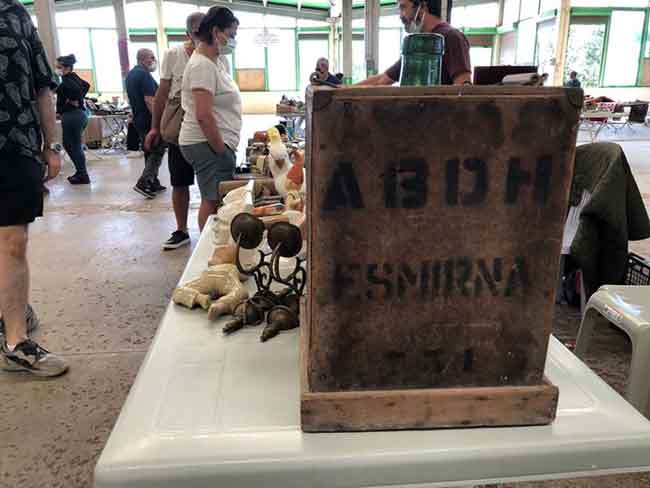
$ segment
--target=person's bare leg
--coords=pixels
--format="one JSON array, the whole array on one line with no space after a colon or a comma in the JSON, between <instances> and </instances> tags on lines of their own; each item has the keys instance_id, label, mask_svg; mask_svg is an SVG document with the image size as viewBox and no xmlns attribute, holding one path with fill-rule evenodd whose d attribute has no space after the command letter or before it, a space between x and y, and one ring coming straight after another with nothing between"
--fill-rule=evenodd
<instances>
[{"instance_id":1,"label":"person's bare leg","mask_svg":"<svg viewBox=\"0 0 650 488\"><path fill-rule=\"evenodd\" d=\"M202 231L210 215L216 212L217 205L218 201L206 200L202 200L200 206L198 216L198 222L200 231Z\"/></svg>"},{"instance_id":2,"label":"person's bare leg","mask_svg":"<svg viewBox=\"0 0 650 488\"><path fill-rule=\"evenodd\" d=\"M173 187L172 194L172 203L177 224L177 230L188 232L188 218L190 195L189 187L185 186Z\"/></svg>"},{"instance_id":3,"label":"person's bare leg","mask_svg":"<svg viewBox=\"0 0 650 488\"><path fill-rule=\"evenodd\" d=\"M28 300L29 282L29 269L26 254L28 238L28 227L24 225L16 226L0 227L0 306L5 324L5 340L9 346L14 346L26 339L27 335L25 312Z\"/></svg>"}]
</instances>

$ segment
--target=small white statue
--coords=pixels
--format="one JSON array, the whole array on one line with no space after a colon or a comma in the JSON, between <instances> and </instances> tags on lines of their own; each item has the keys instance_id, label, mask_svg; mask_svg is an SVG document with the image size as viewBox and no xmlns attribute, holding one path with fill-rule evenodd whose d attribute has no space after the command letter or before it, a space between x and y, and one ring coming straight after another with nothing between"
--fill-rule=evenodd
<instances>
[{"instance_id":1,"label":"small white statue","mask_svg":"<svg viewBox=\"0 0 650 488\"><path fill-rule=\"evenodd\" d=\"M219 209L213 224L213 231L214 237L213 241L216 246L220 246L234 243L231 237L230 225L234 217L240 213L245 212L251 212L253 208L253 201L252 192L254 188L254 182L252 181L245 186L232 190L225 195L223 199L223 204Z\"/></svg>"},{"instance_id":2,"label":"small white statue","mask_svg":"<svg viewBox=\"0 0 650 488\"><path fill-rule=\"evenodd\" d=\"M172 297L174 303L190 308L198 306L208 311L208 320L215 320L223 315L231 314L237 304L247 299L249 295L247 290L240 281L240 275L235 265L229 264L220 264L222 265L211 266L201 274L201 277L178 287L174 290Z\"/></svg>"},{"instance_id":3,"label":"small white statue","mask_svg":"<svg viewBox=\"0 0 650 488\"><path fill-rule=\"evenodd\" d=\"M276 192L280 195L284 197L287 192L285 184L287 175L292 166L287 149L281 139L279 131L275 128L272 128L267 131L269 141L268 145L270 154L269 166L275 183Z\"/></svg>"}]
</instances>

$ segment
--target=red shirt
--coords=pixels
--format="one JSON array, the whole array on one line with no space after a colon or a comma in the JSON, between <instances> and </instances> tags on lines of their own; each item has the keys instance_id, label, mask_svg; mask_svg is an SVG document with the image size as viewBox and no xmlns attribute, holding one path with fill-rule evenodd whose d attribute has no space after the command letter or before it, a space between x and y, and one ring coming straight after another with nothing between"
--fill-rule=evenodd
<instances>
[{"instance_id":1,"label":"red shirt","mask_svg":"<svg viewBox=\"0 0 650 488\"><path fill-rule=\"evenodd\" d=\"M446 22L441 22L430 32L442 35L445 41L444 55L442 62L441 84L446 85L452 85L455 77L464 73L471 73L471 67L469 49L470 47L469 42L463 33ZM400 81L401 67L401 58L384 73L395 82Z\"/></svg>"}]
</instances>

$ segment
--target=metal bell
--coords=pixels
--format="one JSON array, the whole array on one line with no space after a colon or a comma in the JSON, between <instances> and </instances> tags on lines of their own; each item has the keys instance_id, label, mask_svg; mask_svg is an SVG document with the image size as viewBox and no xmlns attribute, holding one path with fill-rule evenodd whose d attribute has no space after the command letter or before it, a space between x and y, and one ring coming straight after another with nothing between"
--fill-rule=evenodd
<instances>
[{"instance_id":1,"label":"metal bell","mask_svg":"<svg viewBox=\"0 0 650 488\"><path fill-rule=\"evenodd\" d=\"M247 300L237 305L233 313L236 317L236 319L227 323L221 331L225 334L229 334L241 329L245 326L254 326L259 324L264 320L266 311L257 306L249 300Z\"/></svg>"},{"instance_id":2,"label":"metal bell","mask_svg":"<svg viewBox=\"0 0 650 488\"><path fill-rule=\"evenodd\" d=\"M268 242L270 247L275 251L278 246L277 252L284 258L290 258L296 256L300 251L302 247L302 238L300 230L298 227L287 222L279 222L272 225L268 232Z\"/></svg>"},{"instance_id":3,"label":"metal bell","mask_svg":"<svg viewBox=\"0 0 650 488\"><path fill-rule=\"evenodd\" d=\"M299 316L299 296L291 293L286 295L282 299L282 305L278 305L272 308L267 315L267 324L262 333L260 338L261 342L265 342L278 334L282 331L299 327L300 323Z\"/></svg>"},{"instance_id":4,"label":"metal bell","mask_svg":"<svg viewBox=\"0 0 650 488\"><path fill-rule=\"evenodd\" d=\"M256 249L262 242L265 229L264 223L258 218L248 213L240 213L234 217L231 223L231 234L236 243L238 241L240 246L245 249Z\"/></svg>"}]
</instances>

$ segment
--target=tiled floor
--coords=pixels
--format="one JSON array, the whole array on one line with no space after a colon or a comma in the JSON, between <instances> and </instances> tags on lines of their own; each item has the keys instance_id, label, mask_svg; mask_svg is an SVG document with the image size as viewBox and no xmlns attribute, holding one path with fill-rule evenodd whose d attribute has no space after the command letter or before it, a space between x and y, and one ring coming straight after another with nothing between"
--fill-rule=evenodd
<instances>
[{"instance_id":1,"label":"tiled floor","mask_svg":"<svg viewBox=\"0 0 650 488\"><path fill-rule=\"evenodd\" d=\"M0 488L59 488L92 487L92 472L97 458L115 421L178 279L191 252L189 247L164 253L160 246L174 228L169 191L152 201L145 200L131 189L142 168L142 159L121 157L90 161L90 172L94 183L89 187L70 187L62 176L49 184L51 189L45 217L32 226L29 257L32 269L32 300L44 324L36 337L53 350L64 354L73 368L67 376L53 381L39 380L22 375L0 374ZM613 487L624 488L650 487L650 476L631 475L588 480L522 484L516 488ZM650 132L648 128L647 139L623 143L646 201L650 203ZM246 117L245 135L271 125L272 117ZM198 235L196 212L199 198L196 188L192 191L191 232L194 243ZM645 255L650 255L650 243L634 245ZM169 180L167 170L163 167L161 179L165 185ZM65 175L72 173L69 163L65 169ZM612 339L624 343L623 336Z\"/></svg>"}]
</instances>

